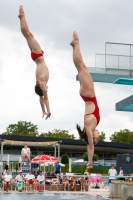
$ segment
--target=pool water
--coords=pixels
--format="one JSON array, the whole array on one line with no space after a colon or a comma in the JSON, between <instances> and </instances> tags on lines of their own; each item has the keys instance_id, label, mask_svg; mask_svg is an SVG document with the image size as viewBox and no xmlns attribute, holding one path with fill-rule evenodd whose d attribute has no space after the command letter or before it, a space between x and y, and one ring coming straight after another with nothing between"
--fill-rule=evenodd
<instances>
[{"instance_id":1,"label":"pool water","mask_svg":"<svg viewBox=\"0 0 133 200\"><path fill-rule=\"evenodd\" d=\"M106 200L109 198L103 198L100 196L92 196L88 194L31 194L33 193L25 194L19 193L15 194L7 193L0 193L0 200L2 199L11 200L28 200L26 199L31 198L33 200L57 200L55 199L60 200L78 200L76 199L81 200L81 199L84 200Z\"/></svg>"}]
</instances>

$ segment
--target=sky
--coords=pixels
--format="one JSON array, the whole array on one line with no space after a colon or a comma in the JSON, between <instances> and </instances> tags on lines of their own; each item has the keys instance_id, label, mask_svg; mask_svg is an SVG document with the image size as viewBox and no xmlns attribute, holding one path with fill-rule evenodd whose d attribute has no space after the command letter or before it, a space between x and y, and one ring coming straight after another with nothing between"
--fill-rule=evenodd
<instances>
[{"instance_id":1,"label":"sky","mask_svg":"<svg viewBox=\"0 0 133 200\"><path fill-rule=\"evenodd\" d=\"M105 53L105 42L111 42L133 44L133 11L132 13L133 4L133 0L57 0L5 0L0 2L0 117L0 133L5 132L9 124L13 124L19 121L29 121L38 127L39 133L51 131L55 129L68 130L70 134L74 134L77 139L78 135L75 126L78 122L83 128L84 110L84 103L79 94L79 84L76 80L77 72L72 59L72 48L69 43L72 39L73 30L79 34L81 51L84 61L87 67L95 67L95 53ZM100 110L101 120L97 128L100 132L103 131L106 135L106 141L109 141L109 137L116 131L126 128L133 131L132 125L133 113L129 112L121 112L115 111L115 104L125 98L131 95L133 90L132 86L125 86L106 83L98 83L94 83L96 95ZM51 110L51 116L48 120L42 119L42 114L38 96L34 93L36 63L31 60L30 52L25 39L21 34L18 16L19 5L23 5L25 12L27 22L30 30L41 46L44 51L44 58L49 70L48 92Z\"/></svg>"}]
</instances>

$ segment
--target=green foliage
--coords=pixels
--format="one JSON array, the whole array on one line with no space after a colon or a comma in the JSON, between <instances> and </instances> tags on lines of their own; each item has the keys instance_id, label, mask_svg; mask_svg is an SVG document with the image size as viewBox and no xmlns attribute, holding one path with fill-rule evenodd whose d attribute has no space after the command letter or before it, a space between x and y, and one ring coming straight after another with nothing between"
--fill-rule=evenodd
<instances>
[{"instance_id":1,"label":"green foliage","mask_svg":"<svg viewBox=\"0 0 133 200\"><path fill-rule=\"evenodd\" d=\"M11 124L5 129L7 129L6 132L1 133L4 135L13 135L28 136L38 136L38 130L37 125L34 125L30 122L22 121L18 121L18 123L16 124Z\"/></svg>"},{"instance_id":2,"label":"green foliage","mask_svg":"<svg viewBox=\"0 0 133 200\"><path fill-rule=\"evenodd\" d=\"M106 137L106 134L104 132L100 132L99 139L99 141L105 141Z\"/></svg>"},{"instance_id":3,"label":"green foliage","mask_svg":"<svg viewBox=\"0 0 133 200\"><path fill-rule=\"evenodd\" d=\"M84 174L84 172L86 169L86 165L72 165L72 173L77 173L78 174L79 173ZM94 168L88 170L90 174L91 173L104 174L108 174L108 169L100 168L101 167L97 168L94 167ZM69 166L67 163L64 168L63 166L62 169L61 167L62 172L68 172Z\"/></svg>"},{"instance_id":4,"label":"green foliage","mask_svg":"<svg viewBox=\"0 0 133 200\"><path fill-rule=\"evenodd\" d=\"M48 137L53 138L68 139L75 139L75 138L74 134L68 134L70 133L66 130L61 130L56 129L52 130L52 132L48 131L48 133L42 133L41 132L40 137Z\"/></svg>"},{"instance_id":5,"label":"green foliage","mask_svg":"<svg viewBox=\"0 0 133 200\"><path fill-rule=\"evenodd\" d=\"M93 161L97 161L99 158L97 154L94 154L93 157Z\"/></svg>"},{"instance_id":6,"label":"green foliage","mask_svg":"<svg viewBox=\"0 0 133 200\"><path fill-rule=\"evenodd\" d=\"M83 161L88 161L88 153L86 151L82 156L82 158L85 160Z\"/></svg>"},{"instance_id":7,"label":"green foliage","mask_svg":"<svg viewBox=\"0 0 133 200\"><path fill-rule=\"evenodd\" d=\"M61 171L64 172L68 172L69 170L69 164L65 164L65 166L63 167L61 167Z\"/></svg>"},{"instance_id":8,"label":"green foliage","mask_svg":"<svg viewBox=\"0 0 133 200\"><path fill-rule=\"evenodd\" d=\"M88 152L85 152L82 156L82 158L85 160L83 161L88 161ZM98 159L99 158L97 154L94 154L93 157L93 161L97 161Z\"/></svg>"},{"instance_id":9,"label":"green foliage","mask_svg":"<svg viewBox=\"0 0 133 200\"><path fill-rule=\"evenodd\" d=\"M122 130L118 131L120 132L115 132L115 133L111 135L110 140L112 142L124 143L129 144L133 144L133 133L128 130L129 129L126 129Z\"/></svg>"},{"instance_id":10,"label":"green foliage","mask_svg":"<svg viewBox=\"0 0 133 200\"><path fill-rule=\"evenodd\" d=\"M70 163L69 162L69 158L67 154L63 154L61 158L61 163L66 164Z\"/></svg>"},{"instance_id":11,"label":"green foliage","mask_svg":"<svg viewBox=\"0 0 133 200\"><path fill-rule=\"evenodd\" d=\"M80 174L84 174L84 172L86 169L86 165L72 165L72 173ZM89 172L89 173L108 174L108 169L102 168L98 167L100 168L94 168L96 167L93 168L88 170ZM69 164L65 164L65 167L62 167L61 170L63 172L68 172L69 168ZM45 169L45 171L49 171L48 166L46 166ZM44 167L42 165L41 170L44 171ZM51 170L54 171L54 167L52 166Z\"/></svg>"}]
</instances>

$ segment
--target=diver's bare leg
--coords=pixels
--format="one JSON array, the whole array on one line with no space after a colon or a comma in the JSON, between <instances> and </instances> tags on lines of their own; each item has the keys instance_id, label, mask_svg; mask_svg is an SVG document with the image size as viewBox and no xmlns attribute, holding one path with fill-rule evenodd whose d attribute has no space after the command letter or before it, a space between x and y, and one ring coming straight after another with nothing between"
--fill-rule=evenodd
<instances>
[{"instance_id":1,"label":"diver's bare leg","mask_svg":"<svg viewBox=\"0 0 133 200\"><path fill-rule=\"evenodd\" d=\"M39 53L41 52L41 48L39 44L36 39L35 39L33 35L30 31L28 27L28 25L26 21L24 10L22 6L22 4L19 9L19 13L18 17L20 18L20 28L23 35L26 39L29 47L31 51L33 51Z\"/></svg>"},{"instance_id":2,"label":"diver's bare leg","mask_svg":"<svg viewBox=\"0 0 133 200\"><path fill-rule=\"evenodd\" d=\"M27 37L31 34L31 36L34 36L30 33L25 17L25 15L22 5L21 5L19 9L19 13L18 17L20 18L20 25L21 31L25 38L27 39Z\"/></svg>"},{"instance_id":3,"label":"diver's bare leg","mask_svg":"<svg viewBox=\"0 0 133 200\"><path fill-rule=\"evenodd\" d=\"M73 35L73 39L70 44L73 48L73 60L76 67L78 71L78 73L83 66L86 70L86 67L83 61L80 49L79 40L77 33L74 31Z\"/></svg>"}]
</instances>

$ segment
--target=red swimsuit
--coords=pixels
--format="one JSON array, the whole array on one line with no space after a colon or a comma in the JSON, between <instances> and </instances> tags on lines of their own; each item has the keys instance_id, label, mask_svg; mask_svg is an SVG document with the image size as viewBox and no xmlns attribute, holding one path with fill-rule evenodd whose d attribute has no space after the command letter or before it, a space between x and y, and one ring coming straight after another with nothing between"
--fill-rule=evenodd
<instances>
[{"instance_id":1,"label":"red swimsuit","mask_svg":"<svg viewBox=\"0 0 133 200\"><path fill-rule=\"evenodd\" d=\"M97 100L95 96L93 98L85 97L81 95L82 99L86 102L86 101L90 101L94 103L95 107L95 109L93 113L87 114L84 116L88 115L93 114L97 120L97 126L99 123L100 119L99 108L97 102Z\"/></svg>"},{"instance_id":2,"label":"red swimsuit","mask_svg":"<svg viewBox=\"0 0 133 200\"><path fill-rule=\"evenodd\" d=\"M42 56L43 56L44 52L42 51L43 52L39 54L34 52L31 52L31 57L33 60L34 61L38 58Z\"/></svg>"}]
</instances>

